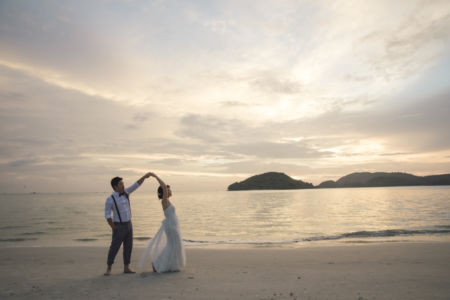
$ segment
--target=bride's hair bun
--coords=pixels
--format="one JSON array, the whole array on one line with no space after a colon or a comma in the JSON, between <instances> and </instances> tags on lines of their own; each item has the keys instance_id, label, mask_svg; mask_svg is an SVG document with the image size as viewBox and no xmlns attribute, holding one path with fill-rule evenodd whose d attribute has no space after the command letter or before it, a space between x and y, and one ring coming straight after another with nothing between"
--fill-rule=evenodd
<instances>
[{"instance_id":1,"label":"bride's hair bun","mask_svg":"<svg viewBox=\"0 0 450 300\"><path fill-rule=\"evenodd\" d=\"M163 189L160 185L157 190L157 194L159 199L162 199L163 195Z\"/></svg>"},{"instance_id":2,"label":"bride's hair bun","mask_svg":"<svg viewBox=\"0 0 450 300\"><path fill-rule=\"evenodd\" d=\"M159 186L157 190L157 194L159 199L162 199L163 197L163 190L162 186ZM166 185L168 189L169 187L170 189L170 185Z\"/></svg>"}]
</instances>

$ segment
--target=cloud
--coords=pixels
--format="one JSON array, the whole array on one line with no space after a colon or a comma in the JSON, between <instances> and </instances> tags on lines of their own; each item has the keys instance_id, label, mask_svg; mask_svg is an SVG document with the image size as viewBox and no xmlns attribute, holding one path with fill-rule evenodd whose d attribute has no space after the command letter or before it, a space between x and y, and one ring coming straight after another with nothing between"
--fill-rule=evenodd
<instances>
[{"instance_id":1,"label":"cloud","mask_svg":"<svg viewBox=\"0 0 450 300\"><path fill-rule=\"evenodd\" d=\"M278 78L274 77L270 76L263 76L262 78L258 78L251 82L252 86L260 90L271 93L280 94L299 94L302 90L302 86L300 83L284 78Z\"/></svg>"},{"instance_id":2,"label":"cloud","mask_svg":"<svg viewBox=\"0 0 450 300\"><path fill-rule=\"evenodd\" d=\"M316 150L311 148L303 142L295 143L278 143L270 142L248 143L242 142L229 146L225 146L224 148L237 154L241 154L252 157L258 157L272 159L278 159L295 158L303 160L306 158L308 159L315 158L320 158L328 155L326 152L320 152Z\"/></svg>"},{"instance_id":3,"label":"cloud","mask_svg":"<svg viewBox=\"0 0 450 300\"><path fill-rule=\"evenodd\" d=\"M388 27L384 26L363 36L354 44L357 55L367 61L378 75L384 76L386 80L401 79L410 77L433 64L443 51L447 51L448 47L445 46L448 42L450 38L448 34L450 30L450 4L437 1L423 1L411 6L406 18L399 19L399 22Z\"/></svg>"},{"instance_id":4,"label":"cloud","mask_svg":"<svg viewBox=\"0 0 450 300\"><path fill-rule=\"evenodd\" d=\"M393 167L410 171L448 170L449 128L448 42L450 7L447 1L371 2L337 1L268 1L255 5L251 2L105 1L27 2L5 1L0 2L0 119L1 189L20 188L23 182L35 182L50 188L71 176L83 177L76 182L92 189L118 170L129 176L138 176L142 170L154 168L176 178L181 185L183 175L205 179L210 185L216 179L244 176L266 171L285 171L293 176L305 176L312 181L334 177L359 169L384 171Z\"/></svg>"},{"instance_id":5,"label":"cloud","mask_svg":"<svg viewBox=\"0 0 450 300\"><path fill-rule=\"evenodd\" d=\"M380 144L394 152L408 152L440 151L450 148L450 138L447 128L450 128L450 122L447 116L450 110L450 106L447 100L450 95L449 92L441 94L428 96L413 103L406 101L395 107L378 106L374 109L365 113L357 112L347 112L339 110L329 112L316 118L283 123L279 125L287 135L295 136L320 137L313 140L317 147L332 148L347 144L356 145L358 140L370 140L379 141Z\"/></svg>"},{"instance_id":6,"label":"cloud","mask_svg":"<svg viewBox=\"0 0 450 300\"><path fill-rule=\"evenodd\" d=\"M224 142L236 139L240 134L240 128L244 129L245 125L237 120L227 120L219 117L199 115L200 114L190 114L181 118L180 122L181 127L177 134L181 137L193 138L205 142L211 143Z\"/></svg>"},{"instance_id":7,"label":"cloud","mask_svg":"<svg viewBox=\"0 0 450 300\"><path fill-rule=\"evenodd\" d=\"M173 158L166 158L168 159L154 160L150 163L160 165L173 167L176 166L181 166L185 164L187 162L184 160Z\"/></svg>"},{"instance_id":8,"label":"cloud","mask_svg":"<svg viewBox=\"0 0 450 300\"><path fill-rule=\"evenodd\" d=\"M34 158L30 159L24 159L13 161L7 163L8 166L13 168L22 167L27 167L31 165L33 165L39 162L39 160Z\"/></svg>"},{"instance_id":9,"label":"cloud","mask_svg":"<svg viewBox=\"0 0 450 300\"><path fill-rule=\"evenodd\" d=\"M148 120L152 114L148 112L138 112L133 115L133 120L136 122L141 123L139 122L144 122Z\"/></svg>"},{"instance_id":10,"label":"cloud","mask_svg":"<svg viewBox=\"0 0 450 300\"><path fill-rule=\"evenodd\" d=\"M125 124L125 128L130 130L134 130L139 129L140 126L142 126L142 124L148 121L150 121L150 118L155 115L154 114L150 112L137 112L139 113L134 113L134 114L129 122L130 123Z\"/></svg>"},{"instance_id":11,"label":"cloud","mask_svg":"<svg viewBox=\"0 0 450 300\"><path fill-rule=\"evenodd\" d=\"M237 101L222 101L218 104L224 107L232 107L230 108L239 107L247 107L250 105L248 104Z\"/></svg>"}]
</instances>

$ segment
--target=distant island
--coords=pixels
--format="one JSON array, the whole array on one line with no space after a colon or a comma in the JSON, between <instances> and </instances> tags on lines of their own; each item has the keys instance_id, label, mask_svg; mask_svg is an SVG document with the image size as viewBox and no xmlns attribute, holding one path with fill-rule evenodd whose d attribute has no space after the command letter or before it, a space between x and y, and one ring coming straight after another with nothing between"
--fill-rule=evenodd
<instances>
[{"instance_id":1,"label":"distant island","mask_svg":"<svg viewBox=\"0 0 450 300\"><path fill-rule=\"evenodd\" d=\"M327 181L323 182L316 187L321 188L329 188L362 187L378 187L401 186L419 186L442 185L450 185L450 174L423 176L417 176L406 173L394 172L390 173L382 172L377 172L373 173L367 172L361 172L359 173L353 173L345 176L336 181Z\"/></svg>"},{"instance_id":2,"label":"distant island","mask_svg":"<svg viewBox=\"0 0 450 300\"><path fill-rule=\"evenodd\" d=\"M329 180L323 182L316 187L311 183L305 182L300 180L296 180L283 173L277 172L269 172L262 174L253 176L241 182L236 182L228 186L228 191L251 190L275 190L298 189L327 188L369 187L411 186L444 185L450 185L450 174L423 176L416 176L411 174L395 172L391 173L381 172L372 173L368 172L353 173L345 176L336 181Z\"/></svg>"},{"instance_id":3,"label":"distant island","mask_svg":"<svg viewBox=\"0 0 450 300\"><path fill-rule=\"evenodd\" d=\"M313 184L304 182L300 180L296 180L283 173L275 172L270 172L262 174L253 176L241 182L236 182L227 187L229 191L246 190L265 190L272 189L270 190L291 189L299 189L314 188Z\"/></svg>"}]
</instances>

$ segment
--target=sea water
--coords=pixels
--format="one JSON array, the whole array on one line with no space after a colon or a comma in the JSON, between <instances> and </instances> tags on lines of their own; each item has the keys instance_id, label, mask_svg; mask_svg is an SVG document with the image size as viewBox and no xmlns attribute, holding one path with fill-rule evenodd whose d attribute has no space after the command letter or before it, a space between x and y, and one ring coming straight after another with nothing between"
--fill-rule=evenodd
<instances>
[{"instance_id":1,"label":"sea water","mask_svg":"<svg viewBox=\"0 0 450 300\"><path fill-rule=\"evenodd\" d=\"M340 243L357 243L407 241L450 241L450 186L434 186L430 187L389 187L367 188L315 189L304 190L213 192L173 192L172 202L176 208L185 245L189 247L215 247L298 247L327 242ZM104 218L104 203L110 193L62 193L58 194L0 194L0 247L79 246L87 245L108 247L111 240L111 230ZM164 216L160 202L156 197L138 190L130 195L135 246L144 246L157 231Z\"/></svg>"}]
</instances>

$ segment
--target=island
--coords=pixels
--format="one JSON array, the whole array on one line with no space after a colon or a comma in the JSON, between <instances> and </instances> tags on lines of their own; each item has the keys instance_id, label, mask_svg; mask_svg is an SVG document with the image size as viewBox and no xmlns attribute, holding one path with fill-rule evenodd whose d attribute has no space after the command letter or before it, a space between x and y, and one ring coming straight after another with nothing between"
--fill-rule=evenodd
<instances>
[{"instance_id":1,"label":"island","mask_svg":"<svg viewBox=\"0 0 450 300\"><path fill-rule=\"evenodd\" d=\"M326 188L372 187L408 186L450 185L450 174L423 176L418 176L406 173L396 172L389 173L385 172L359 172L350 174L340 178L337 181L329 180L323 182L317 186L301 180L296 180L285 174L280 172L268 172L262 174L253 176L243 181L234 183L228 186L228 191L257 190L276 190L299 189Z\"/></svg>"},{"instance_id":2,"label":"island","mask_svg":"<svg viewBox=\"0 0 450 300\"><path fill-rule=\"evenodd\" d=\"M277 172L269 172L262 174L253 176L241 182L236 182L228 186L228 191L251 190L272 190L295 189L307 189L314 188L313 184L294 179L283 173Z\"/></svg>"},{"instance_id":3,"label":"island","mask_svg":"<svg viewBox=\"0 0 450 300\"><path fill-rule=\"evenodd\" d=\"M450 185L450 174L423 176L416 176L411 174L398 172L386 173L388 172L377 172L373 173L367 172L356 172L358 173L353 173L340 178L336 182L331 180L323 182L317 186L318 188L363 187L378 187L401 186L417 186L440 185Z\"/></svg>"}]
</instances>

